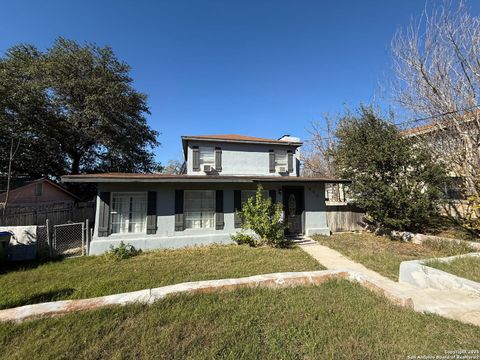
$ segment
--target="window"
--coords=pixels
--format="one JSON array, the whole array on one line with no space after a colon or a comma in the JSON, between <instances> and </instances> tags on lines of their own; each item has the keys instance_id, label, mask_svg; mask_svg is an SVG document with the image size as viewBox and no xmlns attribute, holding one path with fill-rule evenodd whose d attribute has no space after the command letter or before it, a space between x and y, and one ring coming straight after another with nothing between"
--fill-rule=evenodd
<instances>
[{"instance_id":1,"label":"window","mask_svg":"<svg viewBox=\"0 0 480 360\"><path fill-rule=\"evenodd\" d=\"M464 179L461 177L452 177L449 186L446 187L446 194L448 199L455 200L460 200L464 199L464 197L462 193L462 189L464 185Z\"/></svg>"},{"instance_id":2,"label":"window","mask_svg":"<svg viewBox=\"0 0 480 360\"><path fill-rule=\"evenodd\" d=\"M188 229L214 228L215 208L215 190L185 190L184 195L184 205L185 227Z\"/></svg>"},{"instance_id":3,"label":"window","mask_svg":"<svg viewBox=\"0 0 480 360\"><path fill-rule=\"evenodd\" d=\"M275 166L278 167L287 167L287 151L285 150L276 150L275 153Z\"/></svg>"},{"instance_id":4,"label":"window","mask_svg":"<svg viewBox=\"0 0 480 360\"><path fill-rule=\"evenodd\" d=\"M35 196L42 196L43 192L43 183L39 182L41 183L36 183L35 186Z\"/></svg>"},{"instance_id":5,"label":"window","mask_svg":"<svg viewBox=\"0 0 480 360\"><path fill-rule=\"evenodd\" d=\"M251 197L255 198L256 194L256 190L242 190L241 193L241 203L242 205L246 203L250 197ZM268 192L267 190L263 190L263 197L267 198L268 196Z\"/></svg>"},{"instance_id":6,"label":"window","mask_svg":"<svg viewBox=\"0 0 480 360\"><path fill-rule=\"evenodd\" d=\"M112 193L112 233L141 233L146 231L147 195L143 192L133 192L131 193Z\"/></svg>"},{"instance_id":7,"label":"window","mask_svg":"<svg viewBox=\"0 0 480 360\"><path fill-rule=\"evenodd\" d=\"M203 165L209 165L214 166L215 164L214 148L212 147L199 147L199 162L202 169L203 169Z\"/></svg>"}]
</instances>

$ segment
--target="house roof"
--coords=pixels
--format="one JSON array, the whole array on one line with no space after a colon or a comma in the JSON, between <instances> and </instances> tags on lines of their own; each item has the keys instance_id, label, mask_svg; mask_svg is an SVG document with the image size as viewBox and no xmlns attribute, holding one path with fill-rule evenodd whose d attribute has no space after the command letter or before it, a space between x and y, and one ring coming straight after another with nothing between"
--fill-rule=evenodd
<instances>
[{"instance_id":1,"label":"house roof","mask_svg":"<svg viewBox=\"0 0 480 360\"><path fill-rule=\"evenodd\" d=\"M237 134L218 134L216 135L186 135L181 137L182 139L183 148L185 159L187 159L187 142L190 140L202 141L217 142L244 143L259 144L281 145L288 146L300 147L303 143L299 141L291 141L275 139L263 138L249 136Z\"/></svg>"},{"instance_id":2,"label":"house roof","mask_svg":"<svg viewBox=\"0 0 480 360\"><path fill-rule=\"evenodd\" d=\"M227 141L234 142L243 142L264 143L273 143L283 145L298 145L296 146L303 144L300 142L294 142L276 139L262 138L242 135L236 134L218 134L216 135L204 135L186 136L182 136L182 139L188 140L192 139L199 140Z\"/></svg>"},{"instance_id":3,"label":"house roof","mask_svg":"<svg viewBox=\"0 0 480 360\"><path fill-rule=\"evenodd\" d=\"M64 187L60 185L55 182L45 178L42 178L28 182L21 186L14 189L10 190L10 194L12 195L15 193L23 191L26 186L37 183L44 183L44 182L49 184L68 195L76 200L80 200L80 198L74 194L65 189ZM7 193L5 192L1 193L0 192L0 197L1 197Z\"/></svg>"},{"instance_id":4,"label":"house roof","mask_svg":"<svg viewBox=\"0 0 480 360\"><path fill-rule=\"evenodd\" d=\"M426 124L428 125L424 125L406 129L401 131L400 133L405 136L410 136L417 135L425 133L428 133L434 130L436 124Z\"/></svg>"},{"instance_id":5,"label":"house roof","mask_svg":"<svg viewBox=\"0 0 480 360\"><path fill-rule=\"evenodd\" d=\"M192 175L150 174L128 173L102 173L100 174L68 175L62 177L62 182L98 183L121 182L121 183L132 182L175 183L247 183L270 182L292 183L331 182L350 182L349 180L343 179L338 179L322 177L300 177L278 176L234 176L202 175Z\"/></svg>"},{"instance_id":6,"label":"house roof","mask_svg":"<svg viewBox=\"0 0 480 360\"><path fill-rule=\"evenodd\" d=\"M444 130L449 127L453 126L453 122L445 118L440 119L440 120L427 124L406 129L402 130L400 133L406 137L424 134L426 134L440 130ZM468 112L455 119L462 124L467 124L477 119L480 114L479 112Z\"/></svg>"},{"instance_id":7,"label":"house roof","mask_svg":"<svg viewBox=\"0 0 480 360\"><path fill-rule=\"evenodd\" d=\"M437 122L433 123L410 128L400 131L401 135L408 137L414 136L417 135L427 134L441 130L444 130L448 128L447 124L442 122Z\"/></svg>"}]
</instances>

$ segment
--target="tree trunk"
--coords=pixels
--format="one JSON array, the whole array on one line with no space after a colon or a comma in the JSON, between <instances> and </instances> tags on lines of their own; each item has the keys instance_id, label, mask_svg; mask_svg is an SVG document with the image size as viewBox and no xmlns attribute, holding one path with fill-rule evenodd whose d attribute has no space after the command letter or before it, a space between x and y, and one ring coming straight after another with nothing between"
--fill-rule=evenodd
<instances>
[{"instance_id":1,"label":"tree trunk","mask_svg":"<svg viewBox=\"0 0 480 360\"><path fill-rule=\"evenodd\" d=\"M73 154L72 157L72 163L71 170L71 174L75 175L80 173L80 164L81 156L78 154Z\"/></svg>"}]
</instances>

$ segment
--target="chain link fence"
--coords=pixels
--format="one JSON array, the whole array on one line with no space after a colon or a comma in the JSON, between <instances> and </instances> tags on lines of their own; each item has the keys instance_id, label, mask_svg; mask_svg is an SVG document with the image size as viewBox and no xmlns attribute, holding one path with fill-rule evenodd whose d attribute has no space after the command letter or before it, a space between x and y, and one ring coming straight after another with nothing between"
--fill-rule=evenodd
<instances>
[{"instance_id":1,"label":"chain link fence","mask_svg":"<svg viewBox=\"0 0 480 360\"><path fill-rule=\"evenodd\" d=\"M50 226L48 219L45 226L39 226L37 229L37 251L42 254L50 257L57 256L71 257L88 255L89 245L92 234L88 218L86 221L82 222L59 224Z\"/></svg>"},{"instance_id":2,"label":"chain link fence","mask_svg":"<svg viewBox=\"0 0 480 360\"><path fill-rule=\"evenodd\" d=\"M1 231L9 232L11 236L7 250L7 259L11 261L32 260L36 258L49 258L58 256L67 257L72 257L88 255L90 240L93 234L88 218L85 222L73 222L51 225L47 219L45 225L35 226L18 226L2 227Z\"/></svg>"},{"instance_id":3,"label":"chain link fence","mask_svg":"<svg viewBox=\"0 0 480 360\"><path fill-rule=\"evenodd\" d=\"M71 256L81 256L86 254L86 231L85 223L81 222L82 223L71 223L58 225L54 225L53 228L52 249L56 255Z\"/></svg>"}]
</instances>

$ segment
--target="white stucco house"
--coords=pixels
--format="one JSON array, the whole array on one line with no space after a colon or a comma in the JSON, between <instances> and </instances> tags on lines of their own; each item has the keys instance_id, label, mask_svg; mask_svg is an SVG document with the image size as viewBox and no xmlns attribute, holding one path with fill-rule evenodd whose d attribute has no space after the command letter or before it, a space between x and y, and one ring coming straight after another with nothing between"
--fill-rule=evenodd
<instances>
[{"instance_id":1,"label":"white stucco house","mask_svg":"<svg viewBox=\"0 0 480 360\"><path fill-rule=\"evenodd\" d=\"M215 243L230 243L231 235L240 229L240 222L236 212L247 198L255 193L257 186L261 185L272 199L283 204L289 234L330 234L327 222L325 195L325 183L345 182L341 180L299 176L299 149L302 144L299 139L286 135L277 140L237 135L210 135L206 136L182 136L182 142L185 159L185 172L179 175L124 173L107 173L63 176L62 182L96 183L98 188L94 234L90 247L90 254L100 254L123 241L141 249L174 248Z\"/></svg>"}]
</instances>

